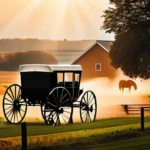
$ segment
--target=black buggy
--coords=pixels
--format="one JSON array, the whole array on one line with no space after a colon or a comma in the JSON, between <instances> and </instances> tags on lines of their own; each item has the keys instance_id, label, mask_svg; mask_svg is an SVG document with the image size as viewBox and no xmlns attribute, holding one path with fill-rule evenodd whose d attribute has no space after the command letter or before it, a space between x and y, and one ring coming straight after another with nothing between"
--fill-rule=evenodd
<instances>
[{"instance_id":1,"label":"black buggy","mask_svg":"<svg viewBox=\"0 0 150 150\"><path fill-rule=\"evenodd\" d=\"M97 106L96 97L94 93L90 90L85 92L80 88L80 83L81 79L82 69L80 65L56 65L34 64L27 64L25 65L21 65L19 69L20 69L21 86L17 84L14 84L8 87L4 95L3 100L3 109L4 115L6 119L9 123L20 123L24 118L26 114L27 110L27 106L41 106L41 113L44 120L47 124L53 125L62 124L73 123L73 108L75 107L79 108L80 112L80 117L82 122L92 122L96 120Z\"/></svg>"}]
</instances>

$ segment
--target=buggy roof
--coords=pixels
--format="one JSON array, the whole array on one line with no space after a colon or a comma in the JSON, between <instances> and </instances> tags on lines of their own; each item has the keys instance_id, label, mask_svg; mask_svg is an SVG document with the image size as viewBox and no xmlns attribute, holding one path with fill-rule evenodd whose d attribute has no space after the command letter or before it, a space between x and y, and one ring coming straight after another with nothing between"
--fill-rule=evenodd
<instances>
[{"instance_id":1,"label":"buggy roof","mask_svg":"<svg viewBox=\"0 0 150 150\"><path fill-rule=\"evenodd\" d=\"M82 69L81 65L57 65L41 64L23 64L25 65L20 65L19 70L21 72L28 72L35 71L46 72L61 71L82 71Z\"/></svg>"}]
</instances>

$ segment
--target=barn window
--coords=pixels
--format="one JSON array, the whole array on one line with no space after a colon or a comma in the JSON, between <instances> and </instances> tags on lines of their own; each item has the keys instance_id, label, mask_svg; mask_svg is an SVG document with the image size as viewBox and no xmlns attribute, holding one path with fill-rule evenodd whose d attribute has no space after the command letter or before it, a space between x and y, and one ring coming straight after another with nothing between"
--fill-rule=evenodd
<instances>
[{"instance_id":1,"label":"barn window","mask_svg":"<svg viewBox=\"0 0 150 150\"><path fill-rule=\"evenodd\" d=\"M96 63L95 66L95 71L101 71L101 63Z\"/></svg>"}]
</instances>

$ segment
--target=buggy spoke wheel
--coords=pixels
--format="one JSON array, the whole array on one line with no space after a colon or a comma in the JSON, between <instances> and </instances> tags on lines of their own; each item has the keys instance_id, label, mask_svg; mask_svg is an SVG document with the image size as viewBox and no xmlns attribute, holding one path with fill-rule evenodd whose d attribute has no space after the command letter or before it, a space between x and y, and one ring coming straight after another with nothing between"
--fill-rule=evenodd
<instances>
[{"instance_id":1,"label":"buggy spoke wheel","mask_svg":"<svg viewBox=\"0 0 150 150\"><path fill-rule=\"evenodd\" d=\"M6 91L3 98L3 112L6 119L9 123L20 123L24 118L26 114L27 108L27 103L22 99L21 98L21 87L19 85L15 84L14 84L10 86L9 86Z\"/></svg>"},{"instance_id":2,"label":"buggy spoke wheel","mask_svg":"<svg viewBox=\"0 0 150 150\"><path fill-rule=\"evenodd\" d=\"M91 122L95 121L96 117L97 109L97 105L96 98L95 94L91 91L86 91L82 97L81 96L80 109L80 117L82 122Z\"/></svg>"},{"instance_id":3,"label":"buggy spoke wheel","mask_svg":"<svg viewBox=\"0 0 150 150\"><path fill-rule=\"evenodd\" d=\"M41 105L41 114L44 120L44 112L45 104L43 102Z\"/></svg>"},{"instance_id":4,"label":"buggy spoke wheel","mask_svg":"<svg viewBox=\"0 0 150 150\"><path fill-rule=\"evenodd\" d=\"M43 107L44 115L44 117L43 117L46 123L46 124L53 125L58 125L70 123L70 121L72 118L73 110L73 106L70 94L64 87L55 87L50 93L47 98L46 103Z\"/></svg>"}]
</instances>

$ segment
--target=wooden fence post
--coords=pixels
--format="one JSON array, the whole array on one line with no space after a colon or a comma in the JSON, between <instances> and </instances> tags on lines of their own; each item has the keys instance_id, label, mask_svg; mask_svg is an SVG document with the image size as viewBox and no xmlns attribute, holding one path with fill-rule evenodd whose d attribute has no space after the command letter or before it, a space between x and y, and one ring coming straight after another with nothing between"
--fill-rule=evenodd
<instances>
[{"instance_id":1,"label":"wooden fence post","mask_svg":"<svg viewBox=\"0 0 150 150\"><path fill-rule=\"evenodd\" d=\"M144 131L144 108L141 108L141 131Z\"/></svg>"},{"instance_id":2,"label":"wooden fence post","mask_svg":"<svg viewBox=\"0 0 150 150\"><path fill-rule=\"evenodd\" d=\"M25 122L21 124L22 140L22 150L27 150L27 127Z\"/></svg>"}]
</instances>

